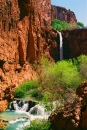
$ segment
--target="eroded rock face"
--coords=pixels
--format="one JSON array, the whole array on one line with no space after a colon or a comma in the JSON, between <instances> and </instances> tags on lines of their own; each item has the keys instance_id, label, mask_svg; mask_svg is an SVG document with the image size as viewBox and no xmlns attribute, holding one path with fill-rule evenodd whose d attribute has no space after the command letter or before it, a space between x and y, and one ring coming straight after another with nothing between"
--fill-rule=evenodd
<instances>
[{"instance_id":1,"label":"eroded rock face","mask_svg":"<svg viewBox=\"0 0 87 130\"><path fill-rule=\"evenodd\" d=\"M82 82L79 86L76 91L76 94L81 98L81 102L84 107L83 106L81 119L82 123L81 121L82 130L86 130L87 128L87 81L83 81L85 82Z\"/></svg>"},{"instance_id":2,"label":"eroded rock face","mask_svg":"<svg viewBox=\"0 0 87 130\"><path fill-rule=\"evenodd\" d=\"M8 104L7 100L2 100L4 101L0 101L0 112L5 111L7 107Z\"/></svg>"},{"instance_id":3,"label":"eroded rock face","mask_svg":"<svg viewBox=\"0 0 87 130\"><path fill-rule=\"evenodd\" d=\"M82 54L87 55L87 29L74 29L72 30L68 30L62 31L63 41L63 53L64 59L75 58L81 55Z\"/></svg>"},{"instance_id":4,"label":"eroded rock face","mask_svg":"<svg viewBox=\"0 0 87 130\"><path fill-rule=\"evenodd\" d=\"M84 100L86 104L87 98L87 81L83 81L85 82L82 82L82 84L80 84L76 91L76 94Z\"/></svg>"},{"instance_id":5,"label":"eroded rock face","mask_svg":"<svg viewBox=\"0 0 87 130\"><path fill-rule=\"evenodd\" d=\"M31 0L0 0L0 101L2 101L9 100L13 98L13 92L15 88L25 81L33 79L36 79L36 74L35 72L29 63L35 62L33 61L37 59L38 59L41 54L42 53L46 53L45 51L47 51L47 56L51 59L53 60L53 59L50 55L49 49L47 48L52 48L53 41L56 42L56 33L55 31L55 36L52 36L53 37L50 44L50 39L48 42L48 36L51 38L51 32L49 35L44 33L47 33L43 30L51 25L51 1L49 0L39 0L41 1L35 0L37 1ZM57 53L57 52L54 51L55 55ZM54 55L54 59L55 59L55 56ZM42 35L44 34L45 36Z\"/></svg>"},{"instance_id":6,"label":"eroded rock face","mask_svg":"<svg viewBox=\"0 0 87 130\"><path fill-rule=\"evenodd\" d=\"M68 11L67 9L63 7L57 6L52 5L51 8L51 13L52 11L51 16L52 21L54 19L59 19L59 20L67 22L72 24L76 24L77 22L76 16L75 16L74 12L69 9Z\"/></svg>"},{"instance_id":7,"label":"eroded rock face","mask_svg":"<svg viewBox=\"0 0 87 130\"><path fill-rule=\"evenodd\" d=\"M36 79L36 74L32 68L26 60L26 52L28 41L29 23L29 14L28 16L24 16L24 17L22 20L20 17L21 9L20 11L18 0L0 0L0 102L2 105L2 109L1 107L0 111L2 111L6 109L6 100L10 100L13 98L13 94L15 87L19 86L21 84L25 81L33 79ZM5 103L2 103L2 99L3 101Z\"/></svg>"},{"instance_id":8,"label":"eroded rock face","mask_svg":"<svg viewBox=\"0 0 87 130\"><path fill-rule=\"evenodd\" d=\"M22 48L22 52L20 49L19 50L20 53L19 58L22 63L22 60L26 60L27 58L27 61L32 62L37 58L38 58L40 52L41 40L42 42L41 33L41 27L45 28L46 27L50 25L51 23L51 4L50 0L47 1L47 0L36 1L32 0L26 0L28 1L22 0L24 1L19 0L18 3L19 3L20 13L20 22L18 24L19 44L20 42L19 48L21 47ZM24 59L21 58L21 54L23 55Z\"/></svg>"},{"instance_id":9,"label":"eroded rock face","mask_svg":"<svg viewBox=\"0 0 87 130\"><path fill-rule=\"evenodd\" d=\"M62 110L58 111L59 110L54 110L51 114L49 118L49 120L52 124L53 130L63 130L61 129L68 130L86 130L87 128L87 81L83 81L85 82L82 82L79 86L76 91L76 93L79 97L79 100L75 100L73 103L67 102Z\"/></svg>"},{"instance_id":10,"label":"eroded rock face","mask_svg":"<svg viewBox=\"0 0 87 130\"><path fill-rule=\"evenodd\" d=\"M52 29L42 29L41 32L42 41L41 48L41 52L45 54L50 60L58 61L59 59L59 42L60 44L59 40L59 36L57 32L58 31L56 31Z\"/></svg>"},{"instance_id":11,"label":"eroded rock face","mask_svg":"<svg viewBox=\"0 0 87 130\"><path fill-rule=\"evenodd\" d=\"M81 126L80 121L81 123L81 117L80 119L81 115L81 102L73 102L72 104L68 102L64 105L66 106L61 110L60 111L56 110L52 112L49 118L50 123L51 122L53 130L64 130L62 129L67 130L81 130Z\"/></svg>"}]
</instances>

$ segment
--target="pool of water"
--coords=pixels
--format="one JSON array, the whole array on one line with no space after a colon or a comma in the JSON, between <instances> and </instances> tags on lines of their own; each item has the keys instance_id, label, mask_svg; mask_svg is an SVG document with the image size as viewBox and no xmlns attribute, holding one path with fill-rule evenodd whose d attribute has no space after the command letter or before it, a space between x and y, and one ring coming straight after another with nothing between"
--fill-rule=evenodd
<instances>
[{"instance_id":1,"label":"pool of water","mask_svg":"<svg viewBox=\"0 0 87 130\"><path fill-rule=\"evenodd\" d=\"M12 111L8 110L5 112L0 113L0 118L9 122L7 123L8 127L5 129L8 130L23 130L23 127L28 124L28 126L30 122L29 117L27 112L21 111Z\"/></svg>"},{"instance_id":2,"label":"pool of water","mask_svg":"<svg viewBox=\"0 0 87 130\"><path fill-rule=\"evenodd\" d=\"M31 109L27 112L26 113L26 108L29 107L28 104L29 103L24 101L23 103L25 104L21 105L22 102L13 101L13 105L15 109L16 110L8 110L5 112L0 113L0 119L8 121L6 130L23 130L23 127L27 125L29 125L31 120L40 119L46 119L48 118L48 114L45 112L45 108L39 104L36 105L30 108ZM19 105L19 104L20 102L21 107L17 105ZM29 105L31 105L30 103Z\"/></svg>"},{"instance_id":3,"label":"pool of water","mask_svg":"<svg viewBox=\"0 0 87 130\"><path fill-rule=\"evenodd\" d=\"M27 125L28 124L29 126L29 120L25 119L19 119L21 120L17 120L9 122L9 124L7 128L5 129L8 130L23 130L23 127Z\"/></svg>"},{"instance_id":4,"label":"pool of water","mask_svg":"<svg viewBox=\"0 0 87 130\"><path fill-rule=\"evenodd\" d=\"M0 114L0 118L8 121L12 120L23 117L28 117L27 113L25 112L20 112L12 111L6 110L8 111L2 112Z\"/></svg>"}]
</instances>

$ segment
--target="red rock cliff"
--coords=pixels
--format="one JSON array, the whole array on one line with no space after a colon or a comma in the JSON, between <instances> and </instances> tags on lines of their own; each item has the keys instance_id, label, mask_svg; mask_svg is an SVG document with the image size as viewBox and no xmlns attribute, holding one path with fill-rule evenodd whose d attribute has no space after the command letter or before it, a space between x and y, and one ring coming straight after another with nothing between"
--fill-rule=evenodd
<instances>
[{"instance_id":1,"label":"red rock cliff","mask_svg":"<svg viewBox=\"0 0 87 130\"><path fill-rule=\"evenodd\" d=\"M68 30L62 31L63 41L63 50L64 52L63 53L64 59L75 58L80 55L82 54L87 55L87 29L83 28L85 29L78 29Z\"/></svg>"},{"instance_id":2,"label":"red rock cliff","mask_svg":"<svg viewBox=\"0 0 87 130\"><path fill-rule=\"evenodd\" d=\"M39 0L41 1L35 0L37 1L31 0L0 0L0 104L2 104L2 100L4 100L3 105L4 103L5 109L7 105L7 101L5 100L9 100L14 97L13 96L12 94L16 86L27 80L34 79L36 78L36 74L30 65L29 62L32 62L39 57L44 48L44 41L46 42L46 40L44 40L43 34L44 33L42 28L45 28L50 25L51 21L51 2L47 0ZM2 107L0 107L0 111L5 110L2 105ZM45 51L47 47L47 45L46 44Z\"/></svg>"},{"instance_id":3,"label":"red rock cliff","mask_svg":"<svg viewBox=\"0 0 87 130\"><path fill-rule=\"evenodd\" d=\"M52 5L51 8L51 17L52 21L54 19L59 19L59 20L67 22L72 24L76 24L77 20L75 15L74 12L69 9L68 11L67 9L63 7L57 6Z\"/></svg>"}]
</instances>

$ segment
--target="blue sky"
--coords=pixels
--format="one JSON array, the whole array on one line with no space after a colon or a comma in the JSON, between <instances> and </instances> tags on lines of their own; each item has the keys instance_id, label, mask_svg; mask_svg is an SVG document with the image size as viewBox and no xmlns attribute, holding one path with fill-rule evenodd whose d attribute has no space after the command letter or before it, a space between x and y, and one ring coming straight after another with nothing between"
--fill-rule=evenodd
<instances>
[{"instance_id":1,"label":"blue sky","mask_svg":"<svg viewBox=\"0 0 87 130\"><path fill-rule=\"evenodd\" d=\"M84 23L85 26L87 26L87 0L51 0L52 5L58 5L56 6L66 7L64 8L69 9L75 13L77 20L78 21Z\"/></svg>"}]
</instances>

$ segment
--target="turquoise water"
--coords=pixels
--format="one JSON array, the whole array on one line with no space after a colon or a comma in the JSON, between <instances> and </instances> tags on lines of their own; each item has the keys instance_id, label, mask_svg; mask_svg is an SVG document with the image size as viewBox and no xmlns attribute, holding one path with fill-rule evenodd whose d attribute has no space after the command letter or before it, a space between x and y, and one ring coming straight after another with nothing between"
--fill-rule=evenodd
<instances>
[{"instance_id":1,"label":"turquoise water","mask_svg":"<svg viewBox=\"0 0 87 130\"><path fill-rule=\"evenodd\" d=\"M29 116L25 113L22 113L18 112L20 113L13 111L8 111L0 113L0 118L2 119L9 120L7 121L12 120L22 117L27 117Z\"/></svg>"},{"instance_id":2,"label":"turquoise water","mask_svg":"<svg viewBox=\"0 0 87 130\"><path fill-rule=\"evenodd\" d=\"M6 130L23 130L23 125L24 127L25 123L29 123L28 120L23 120L25 121L18 121L14 123L9 125L9 128L8 126Z\"/></svg>"},{"instance_id":3,"label":"turquoise water","mask_svg":"<svg viewBox=\"0 0 87 130\"><path fill-rule=\"evenodd\" d=\"M27 113L25 112L22 113L22 112L11 111L8 111L0 113L0 118L6 120L10 122L6 124L8 124L8 128L7 126L6 130L23 130L23 125L24 127L25 123L29 124L29 121ZM26 120L26 118L27 118L27 119Z\"/></svg>"},{"instance_id":4,"label":"turquoise water","mask_svg":"<svg viewBox=\"0 0 87 130\"><path fill-rule=\"evenodd\" d=\"M8 130L23 130L23 127L30 124L30 120L39 119L47 119L48 117L48 116L45 112L45 111L44 107L39 104L34 106L35 107L29 108L31 109L27 112L24 110L26 110L28 106L27 107L28 103L24 102L24 103L23 107L20 108L15 100L13 103L14 108L15 106L15 111L7 110L6 112L0 113L0 119L8 121L7 126L9 126L5 129Z\"/></svg>"}]
</instances>

